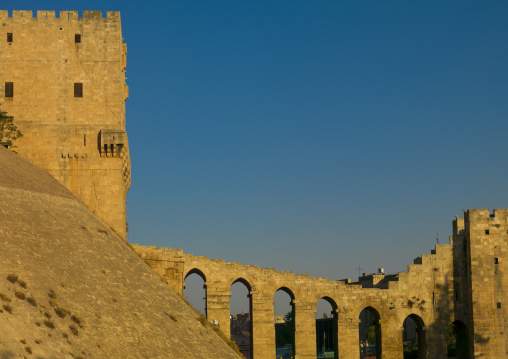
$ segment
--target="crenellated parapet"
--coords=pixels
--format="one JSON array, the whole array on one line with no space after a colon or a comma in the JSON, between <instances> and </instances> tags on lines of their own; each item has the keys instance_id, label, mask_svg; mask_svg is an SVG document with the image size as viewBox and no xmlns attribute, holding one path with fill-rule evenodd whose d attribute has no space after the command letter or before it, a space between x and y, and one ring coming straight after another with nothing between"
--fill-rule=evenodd
<instances>
[{"instance_id":1,"label":"crenellated parapet","mask_svg":"<svg viewBox=\"0 0 508 359\"><path fill-rule=\"evenodd\" d=\"M99 21L105 19L120 19L120 11L106 11L106 17L103 17L103 11L83 11L80 17L78 11L59 11L59 17L56 17L56 11L37 10L35 13L31 10L13 10L10 15L8 10L0 10L0 20L11 18L36 19L41 21L54 19L69 20L84 20L82 21L90 20Z\"/></svg>"}]
</instances>

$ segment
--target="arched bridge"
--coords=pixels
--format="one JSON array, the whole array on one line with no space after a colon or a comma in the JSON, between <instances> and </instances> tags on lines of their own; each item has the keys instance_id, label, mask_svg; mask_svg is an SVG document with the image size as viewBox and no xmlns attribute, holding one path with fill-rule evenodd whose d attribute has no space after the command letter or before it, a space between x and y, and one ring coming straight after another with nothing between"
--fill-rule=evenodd
<instances>
[{"instance_id":1,"label":"arched bridge","mask_svg":"<svg viewBox=\"0 0 508 359\"><path fill-rule=\"evenodd\" d=\"M232 263L184 253L179 249L132 246L142 259L175 291L183 296L184 280L190 274L197 273L203 277L206 287L207 319L217 321L226 336L230 331L230 307L231 285L239 281L245 284L250 292L250 300L252 331L252 357L258 359L275 359L274 294L281 288L291 296L294 316L294 354L297 359L316 359L316 303L323 298L331 304L333 310L335 352L340 359L360 359L359 326L359 314L366 308L374 315L377 335L377 358L403 359L403 322L408 316L415 320L418 334L419 359L447 358L448 327L450 323L456 323L458 328L462 328L462 342L458 357L468 358L481 349L486 353L490 350L488 334L474 328L475 306L491 306L493 302L474 301L470 283L475 281L477 261L470 261L477 243L483 248L508 242L507 210L497 210L495 217L486 210L469 210L464 218L457 218L453 223L453 234L450 238L450 244L437 245L432 253L416 258L408 270L390 278L383 275L374 275L361 278L360 282L334 281L238 263ZM492 264L492 276L500 262L499 257L489 258L485 260ZM490 293L492 283L485 291Z\"/></svg>"}]
</instances>

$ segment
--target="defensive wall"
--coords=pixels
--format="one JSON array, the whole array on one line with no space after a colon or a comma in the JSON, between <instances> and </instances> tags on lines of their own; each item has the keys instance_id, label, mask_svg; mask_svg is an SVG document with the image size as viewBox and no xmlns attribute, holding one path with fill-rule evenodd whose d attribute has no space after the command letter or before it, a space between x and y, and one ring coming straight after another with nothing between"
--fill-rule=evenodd
<instances>
[{"instance_id":1,"label":"defensive wall","mask_svg":"<svg viewBox=\"0 0 508 359\"><path fill-rule=\"evenodd\" d=\"M422 256L395 278L375 277L368 283L336 281L232 263L195 256L178 249L131 246L178 294L183 295L184 279L191 273L199 273L206 282L208 319L217 320L225 333L229 333L229 303L231 285L240 280L250 289L253 352L256 359L273 358L275 354L274 293L281 288L291 295L295 324L295 353L297 359L316 358L315 310L317 301L324 297L332 305L335 324L335 351L341 359L357 359L359 355L359 313L367 307L376 319L378 357L402 359L402 322L410 315L417 323L419 339L420 359L446 358L447 324L455 322L460 330L461 350L459 358L508 358L506 299L507 271L508 209L489 210L470 210L453 222L453 234L448 245L437 245L432 254ZM127 136L125 130L125 101L128 96L125 73L127 48L122 39L120 14L116 12L84 11L81 19L77 11L61 11L58 18L54 11L37 11L35 18L32 11L0 11L0 107L13 116L25 137L17 141L19 155L48 172L69 189L93 212L125 240L126 236L126 195L130 185L130 162Z\"/></svg>"},{"instance_id":2,"label":"defensive wall","mask_svg":"<svg viewBox=\"0 0 508 359\"><path fill-rule=\"evenodd\" d=\"M130 161L127 137L125 130L125 101L129 95L125 80L127 47L122 38L120 12L108 12L105 18L101 11L84 11L81 19L76 11L61 11L58 18L54 11L37 11L35 18L32 11L13 11L11 17L5 9L0 14L0 102L2 110L15 117L15 123L25 136L16 142L19 154L32 163L44 169L69 189L91 210L112 228L121 238L126 239L126 195L130 185Z\"/></svg>"},{"instance_id":3,"label":"defensive wall","mask_svg":"<svg viewBox=\"0 0 508 359\"><path fill-rule=\"evenodd\" d=\"M453 221L453 233L448 244L436 245L432 253L417 257L407 270L386 281L383 276L376 276L368 283L336 281L245 265L186 254L180 249L132 246L141 258L176 292L183 295L185 277L193 273L200 274L205 279L207 319L218 321L224 333L229 333L231 284L240 281L248 287L250 294L253 358L275 358L274 293L281 288L291 296L295 323L295 358L316 358L315 323L316 303L324 297L332 306L336 330L335 351L341 359L359 359L359 315L366 307L375 315L379 358L403 359L402 333L404 320L409 316L415 320L418 329L420 358L447 358L448 325L453 322L460 328L458 358L506 358L508 350L506 335L507 320L504 289L506 285L508 226L508 210L502 209L491 213L487 210L469 210Z\"/></svg>"}]
</instances>

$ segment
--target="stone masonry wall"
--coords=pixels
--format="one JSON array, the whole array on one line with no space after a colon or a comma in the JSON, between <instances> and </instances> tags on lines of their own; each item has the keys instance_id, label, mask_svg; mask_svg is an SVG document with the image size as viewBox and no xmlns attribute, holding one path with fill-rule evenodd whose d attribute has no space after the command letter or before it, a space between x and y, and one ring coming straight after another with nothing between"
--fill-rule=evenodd
<instances>
[{"instance_id":1,"label":"stone masonry wall","mask_svg":"<svg viewBox=\"0 0 508 359\"><path fill-rule=\"evenodd\" d=\"M78 11L61 11L57 19L54 11L38 11L35 18L31 11L13 11L11 18L6 11L0 11L0 102L2 110L13 116L24 137L17 141L17 152L32 163L44 169L73 192L87 207L113 229L121 238L126 239L126 195L130 185L130 161L127 137L125 131L125 101L128 96L128 89L125 83L126 47L122 40L120 12L107 12L107 17L103 19L101 11L83 11L83 18L78 18ZM6 97L6 83L13 83L13 97ZM82 97L75 96L75 84L82 84ZM8 42L8 34L12 34L12 42Z\"/></svg>"},{"instance_id":2,"label":"stone masonry wall","mask_svg":"<svg viewBox=\"0 0 508 359\"><path fill-rule=\"evenodd\" d=\"M508 238L508 210L494 210L492 216L488 210L468 211L465 215L465 233L467 240L467 249L470 260L468 264L469 280L468 290L469 300L473 305L470 313L470 326L474 347L474 358L505 358L508 352L508 342L507 335L508 323L506 293L508 286L508 265L507 256L508 248L507 244Z\"/></svg>"},{"instance_id":3,"label":"stone masonry wall","mask_svg":"<svg viewBox=\"0 0 508 359\"><path fill-rule=\"evenodd\" d=\"M338 333L337 341L339 358L359 358L359 315L364 308L371 307L378 313L380 318L382 358L402 358L402 324L407 316L412 315L422 320L426 334L426 358L446 358L447 325L453 321L453 258L451 245L437 245L434 254L421 256L415 261L419 264L410 265L407 272L399 273L399 281L388 282L388 289L363 288L357 284L347 284L341 281L329 281L325 278L312 278L307 275L296 275L290 272L284 272L216 260L185 254L179 249L133 246L134 249L156 273L160 275L178 294L183 295L184 280L188 273L197 269L203 273L207 289L207 309L208 319L218 320L224 333L229 333L229 304L231 284L240 279L251 287L253 332L253 348L254 358L270 358L275 356L274 303L274 293L283 287L293 298L296 331L295 336L295 353L297 359L316 357L315 326L316 303L324 296L336 308L334 315L337 321Z\"/></svg>"},{"instance_id":4,"label":"stone masonry wall","mask_svg":"<svg viewBox=\"0 0 508 359\"><path fill-rule=\"evenodd\" d=\"M234 263L186 254L180 249L148 247L131 245L138 255L178 293L183 296L184 281L188 273L202 272L207 290L207 319L218 321L224 333L229 333L229 303L231 285L239 279L251 288L253 353L255 359L273 358L275 354L274 295L277 290L283 289L291 295L294 310L295 322L295 359L316 358L315 325L316 304L322 298L328 299L334 309L337 332L336 340L338 355L341 359L356 359L360 356L359 347L359 314L365 308L370 308L378 320L380 358L403 359L402 333L404 320L410 315L420 326L420 358L437 359L447 357L448 328L451 322L467 328L465 352L462 348L459 357L468 358L507 358L507 344L505 332L507 321L503 288L508 284L502 274L507 270L506 253L507 249L505 244L508 238L508 210L495 210L491 216L488 210L468 210L463 218L456 218L453 223L453 234L450 238L450 244L437 245L431 254L423 255L415 259L413 264L408 266L408 271L399 273L397 281L390 281L377 288L364 288L357 282L329 281L325 278L319 278Z\"/></svg>"}]
</instances>

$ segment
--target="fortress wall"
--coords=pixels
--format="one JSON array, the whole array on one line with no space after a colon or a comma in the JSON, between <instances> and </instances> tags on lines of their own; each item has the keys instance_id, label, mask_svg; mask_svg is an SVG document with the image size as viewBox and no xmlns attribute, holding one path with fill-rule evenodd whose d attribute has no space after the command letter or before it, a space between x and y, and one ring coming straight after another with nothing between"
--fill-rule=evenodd
<instances>
[{"instance_id":1,"label":"fortress wall","mask_svg":"<svg viewBox=\"0 0 508 359\"><path fill-rule=\"evenodd\" d=\"M274 357L275 352L274 303L274 293L281 288L287 289L293 299L296 330L295 335L296 358L314 358L316 353L315 332L315 321L316 303L325 296L334 308L334 314L338 319L338 351L341 358L357 358L359 354L359 315L364 308L370 307L379 312L383 358L402 358L402 324L406 317L412 314L421 318L427 332L428 358L446 358L447 326L453 319L453 254L451 245L437 245L434 254L421 256L421 264L408 265L408 271L399 273L399 281L388 282L388 289L364 288L357 284L346 284L341 281L329 281L325 278L319 278L251 266L245 266L240 263L228 263L223 260L215 260L183 253L180 249L148 247L132 245L133 249L174 289L182 296L185 276L197 268L206 278L208 319L218 320L224 334L229 335L229 304L231 284L241 278L251 286L254 358Z\"/></svg>"},{"instance_id":2,"label":"fortress wall","mask_svg":"<svg viewBox=\"0 0 508 359\"><path fill-rule=\"evenodd\" d=\"M126 47L122 38L119 12L108 12L104 19L100 11L84 11L81 19L76 11L62 11L57 19L54 11L37 11L36 17L29 11L13 11L10 18L7 11L0 11L3 35L0 44L0 102L2 110L13 116L24 137L17 141L17 152L32 163L46 170L69 189L122 238L126 240L126 195L130 185L130 162L127 137L125 133L125 101L129 92L125 83ZM13 82L13 97L6 97L4 85ZM75 83L82 84L82 97L75 97ZM5 41L7 32L12 34L12 42ZM76 35L80 36L80 42L76 42Z\"/></svg>"},{"instance_id":3,"label":"fortress wall","mask_svg":"<svg viewBox=\"0 0 508 359\"><path fill-rule=\"evenodd\" d=\"M494 210L492 214L487 210L468 211L465 215L465 231L467 251L469 259L468 264L469 282L468 289L469 301L472 305L470 316L470 333L475 357L486 358L504 358L508 352L507 328L507 295L508 279L506 275L508 271L507 253L508 249L508 210Z\"/></svg>"},{"instance_id":4,"label":"fortress wall","mask_svg":"<svg viewBox=\"0 0 508 359\"><path fill-rule=\"evenodd\" d=\"M407 315L416 315L421 321L425 337L424 358L445 358L447 331L449 322L461 323L466 330L466 346L461 348L463 357L488 358L506 358L508 353L506 300L507 270L508 210L487 210L470 210L453 222L453 234L448 245L437 245L432 253L418 257L406 272L399 273L396 281L376 276L358 283L336 281L211 259L184 253L179 249L131 246L151 268L182 297L185 277L191 270L198 270L206 279L208 317L219 321L224 333L229 336L229 303L231 284L240 279L251 287L254 352L256 358L274 357L275 347L273 296L282 287L290 293L294 310L296 359L315 358L315 307L320 298L325 297L332 303L338 328L337 350L341 358L358 358L359 313L368 306L376 314L382 358L402 358L402 324ZM84 11L81 18L77 11L61 11L58 15L53 11L37 11L35 18L32 11L0 11L3 35L12 34L12 42L7 35L0 42L0 102L2 109L12 115L25 136L17 142L19 154L48 172L69 189L122 238L126 240L126 195L130 185L130 162L127 136L125 132L125 101L128 96L125 74L127 48L122 39L120 14L116 12ZM8 94L8 86L13 83L13 94Z\"/></svg>"}]
</instances>

